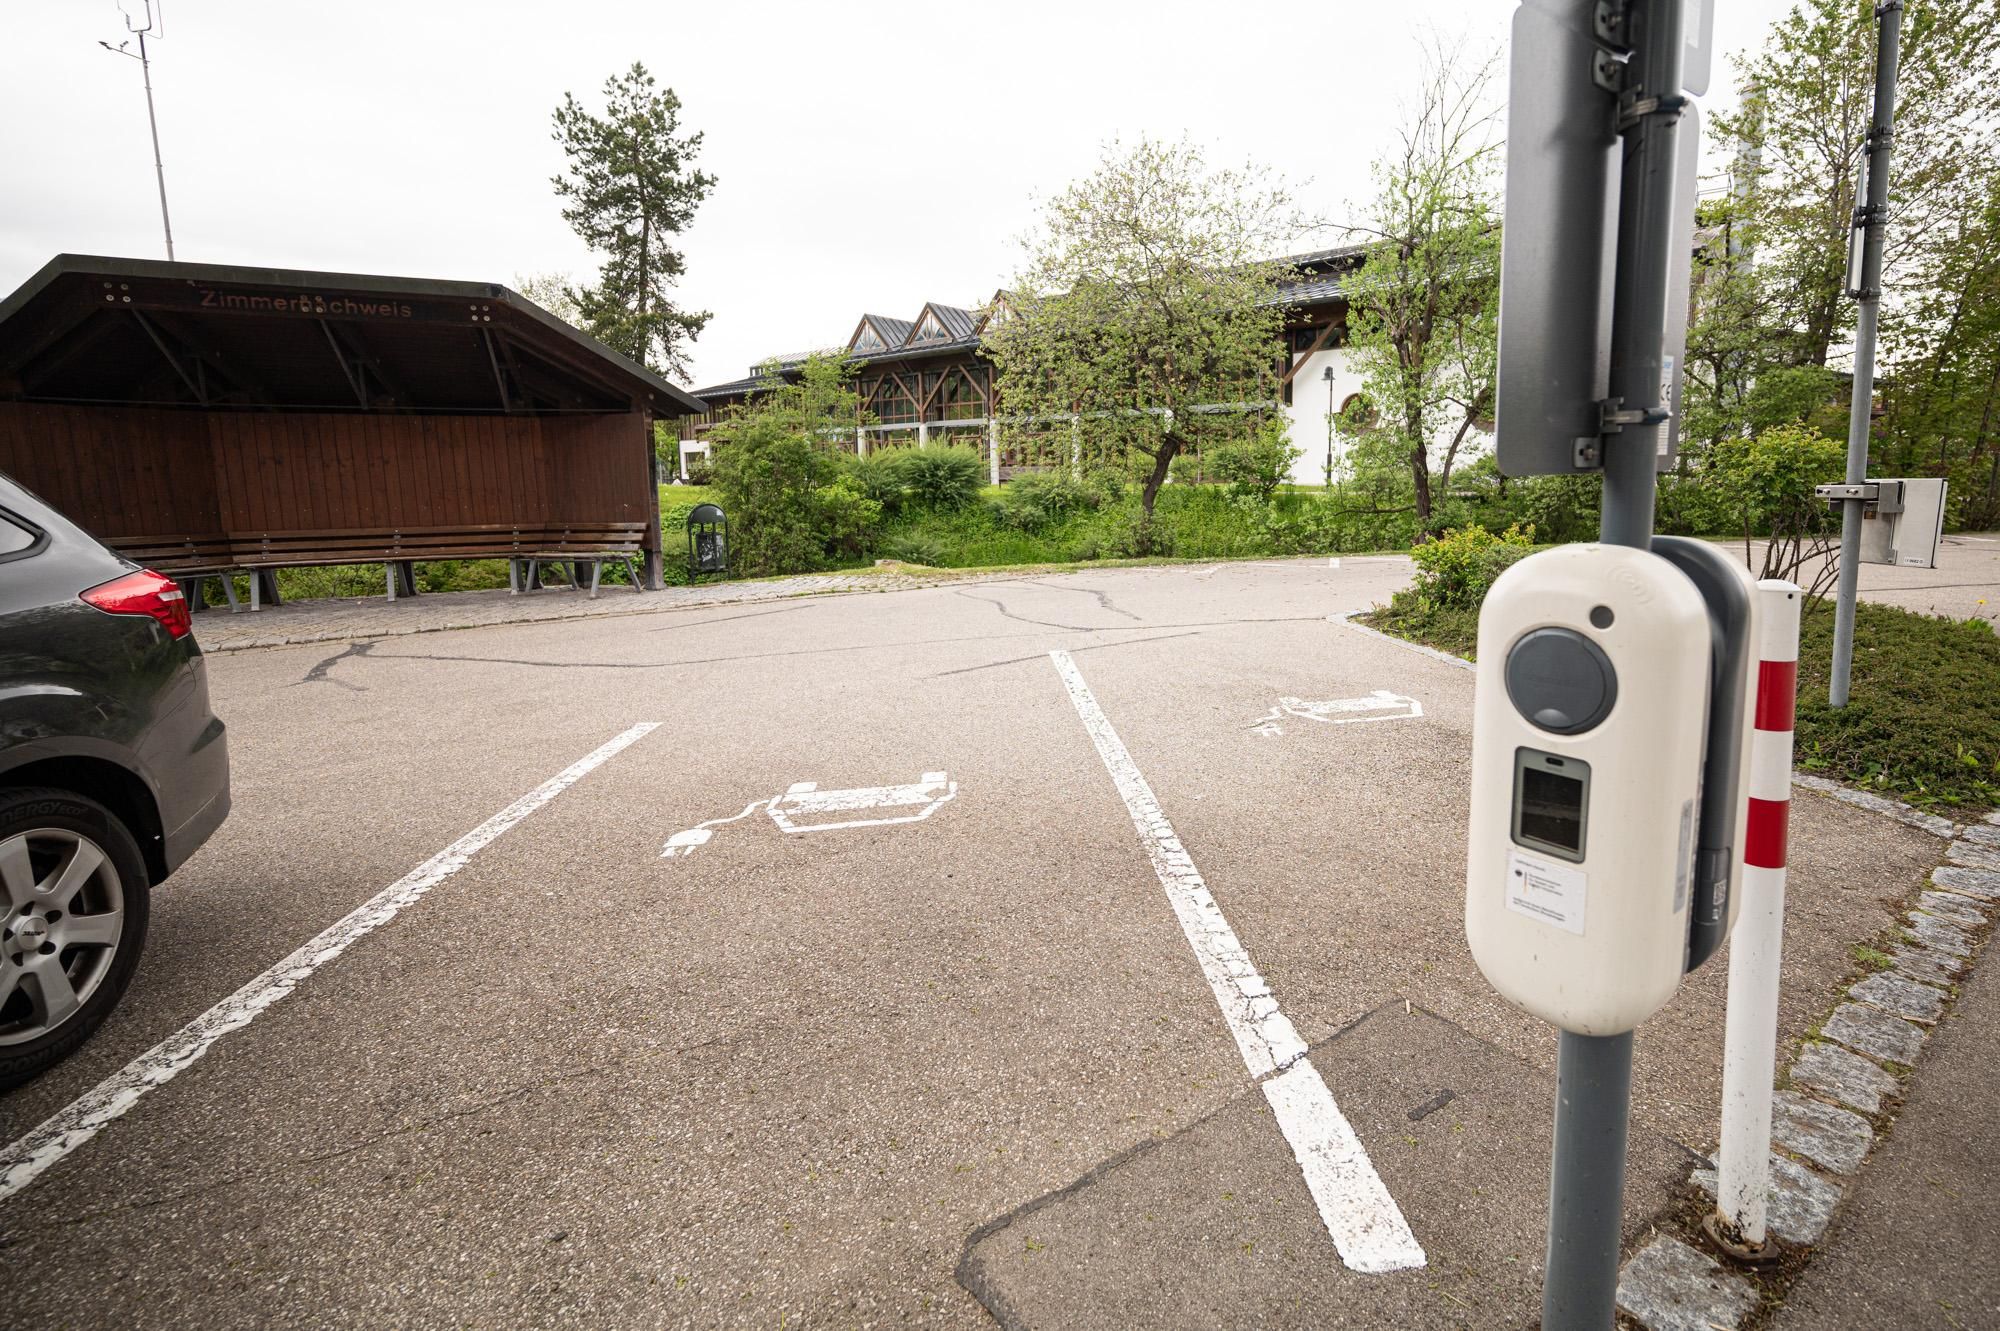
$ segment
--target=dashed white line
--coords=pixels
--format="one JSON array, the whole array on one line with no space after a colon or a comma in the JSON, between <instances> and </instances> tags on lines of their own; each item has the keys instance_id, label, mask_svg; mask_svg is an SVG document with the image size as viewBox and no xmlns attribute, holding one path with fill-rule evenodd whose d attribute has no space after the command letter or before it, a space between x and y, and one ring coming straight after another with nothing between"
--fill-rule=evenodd
<instances>
[{"instance_id":1,"label":"dashed white line","mask_svg":"<svg viewBox=\"0 0 2000 1331\"><path fill-rule=\"evenodd\" d=\"M1346 1265L1357 1272L1378 1273L1424 1266L1425 1255L1354 1131L1308 1058L1305 1046L1245 952L1145 780L1067 652L1049 653L1089 736L1111 776L1249 1070L1257 1080L1295 1156L1321 1218Z\"/></svg>"},{"instance_id":2,"label":"dashed white line","mask_svg":"<svg viewBox=\"0 0 2000 1331\"><path fill-rule=\"evenodd\" d=\"M305 979L463 867L473 855L621 751L658 727L660 723L646 722L631 727L520 798L393 883L174 1034L132 1060L125 1067L0 1151L0 1200L17 1193L70 1152L82 1146L158 1087L201 1058L220 1037L245 1026L300 985Z\"/></svg>"}]
</instances>

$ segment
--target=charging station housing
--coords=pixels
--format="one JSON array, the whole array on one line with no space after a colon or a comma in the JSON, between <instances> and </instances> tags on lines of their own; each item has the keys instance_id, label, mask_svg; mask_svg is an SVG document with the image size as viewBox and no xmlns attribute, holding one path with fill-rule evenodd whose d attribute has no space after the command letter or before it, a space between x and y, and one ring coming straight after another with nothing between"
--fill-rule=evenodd
<instances>
[{"instance_id":1,"label":"charging station housing","mask_svg":"<svg viewBox=\"0 0 2000 1331\"><path fill-rule=\"evenodd\" d=\"M1690 901L1711 681L1711 629L1708 609L1690 577L1658 555L1624 546L1577 544L1537 553L1513 565L1493 583L1480 618L1466 919L1470 949L1487 979L1510 1002L1566 1031L1595 1037L1629 1032L1672 999L1687 962Z\"/></svg>"}]
</instances>

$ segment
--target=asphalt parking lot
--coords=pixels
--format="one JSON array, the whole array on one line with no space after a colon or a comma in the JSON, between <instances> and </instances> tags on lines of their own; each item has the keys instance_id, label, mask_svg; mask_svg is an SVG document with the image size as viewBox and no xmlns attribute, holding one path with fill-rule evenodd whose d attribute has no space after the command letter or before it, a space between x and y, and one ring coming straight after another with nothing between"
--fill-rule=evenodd
<instances>
[{"instance_id":1,"label":"asphalt parking lot","mask_svg":"<svg viewBox=\"0 0 2000 1331\"><path fill-rule=\"evenodd\" d=\"M1493 996L1466 953L1461 924L1472 674L1338 622L1402 584L1407 560L1317 560L1122 570L233 652L210 657L215 708L231 725L236 811L213 843L157 895L147 957L121 1009L77 1058L0 1103L7 1320L23 1326L1527 1326L1537 1314L1555 1036ZM1940 855L1938 840L1876 814L1796 792L1782 1038L1804 1033ZM1640 1035L1627 1206L1630 1233L1665 1208L1716 1130L1725 963L1710 963ZM82 1099L104 1111L97 1134L33 1135ZM222 1006L166 1057L141 1058Z\"/></svg>"}]
</instances>

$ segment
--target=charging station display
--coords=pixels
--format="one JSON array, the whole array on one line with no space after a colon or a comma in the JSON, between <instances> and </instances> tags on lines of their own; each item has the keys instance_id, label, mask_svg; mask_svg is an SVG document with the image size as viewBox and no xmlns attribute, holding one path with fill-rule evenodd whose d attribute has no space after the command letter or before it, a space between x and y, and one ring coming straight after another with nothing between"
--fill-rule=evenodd
<instances>
[{"instance_id":1,"label":"charging station display","mask_svg":"<svg viewBox=\"0 0 2000 1331\"><path fill-rule=\"evenodd\" d=\"M1576 862L1584 860L1584 830L1586 823L1589 768L1585 761L1523 748L1517 750L1512 832L1514 841L1525 847L1545 851Z\"/></svg>"}]
</instances>

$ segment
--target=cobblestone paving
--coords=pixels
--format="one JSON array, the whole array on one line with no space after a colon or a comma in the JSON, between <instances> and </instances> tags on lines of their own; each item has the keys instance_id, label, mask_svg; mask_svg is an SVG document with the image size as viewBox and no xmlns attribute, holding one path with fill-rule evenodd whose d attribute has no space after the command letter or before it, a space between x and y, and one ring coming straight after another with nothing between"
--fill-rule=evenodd
<instances>
[{"instance_id":1,"label":"cobblestone paving","mask_svg":"<svg viewBox=\"0 0 2000 1331\"><path fill-rule=\"evenodd\" d=\"M195 616L195 636L207 652L329 641L349 641L489 625L640 614L826 594L893 591L951 583L972 583L1019 575L930 570L912 571L883 569L711 584L636 593L626 586L602 587L597 598L561 587L517 595L500 590L425 594L390 602L385 597L317 599L233 614L225 608L206 609Z\"/></svg>"}]
</instances>

